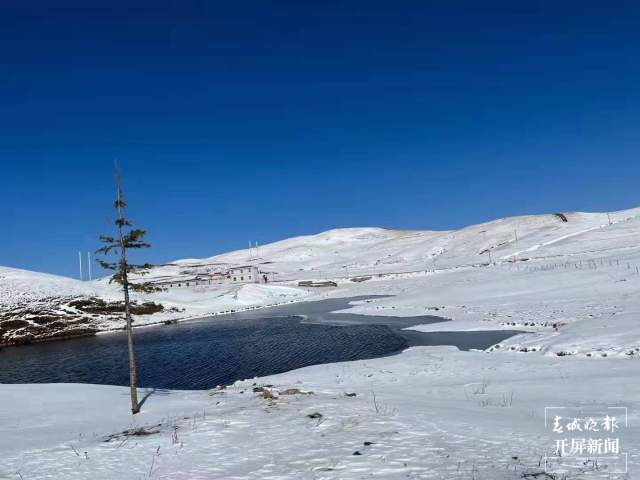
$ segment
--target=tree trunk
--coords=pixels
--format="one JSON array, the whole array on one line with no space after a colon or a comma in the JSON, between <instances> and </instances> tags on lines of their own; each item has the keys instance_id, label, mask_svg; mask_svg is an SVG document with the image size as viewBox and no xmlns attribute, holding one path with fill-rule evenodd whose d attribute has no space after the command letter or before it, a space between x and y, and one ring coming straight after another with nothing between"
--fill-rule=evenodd
<instances>
[{"instance_id":1,"label":"tree trunk","mask_svg":"<svg viewBox=\"0 0 640 480\"><path fill-rule=\"evenodd\" d=\"M124 238L122 230L124 222L124 218L122 212L122 200L120 178L118 170L116 174L117 192L117 199L116 204L118 211L119 218L117 222L120 247L120 269L124 294L126 324L129 362L130 386L131 408L132 414L139 414L140 408L137 397L137 374L133 341L132 321L131 317L130 308L129 288L127 272L126 249Z\"/></svg>"},{"instance_id":2,"label":"tree trunk","mask_svg":"<svg viewBox=\"0 0 640 480\"><path fill-rule=\"evenodd\" d=\"M128 283L126 279L126 270L124 273L124 286L125 308L127 336L129 364L130 384L131 408L133 414L137 414L140 410L140 408L137 397L137 374L133 341L132 321L130 311L130 304L128 287Z\"/></svg>"}]
</instances>

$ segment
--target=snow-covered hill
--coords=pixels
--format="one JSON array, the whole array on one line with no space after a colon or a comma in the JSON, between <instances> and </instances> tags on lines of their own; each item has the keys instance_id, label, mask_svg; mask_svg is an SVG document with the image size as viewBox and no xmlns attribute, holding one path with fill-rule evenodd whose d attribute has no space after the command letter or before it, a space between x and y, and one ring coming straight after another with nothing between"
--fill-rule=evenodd
<instances>
[{"instance_id":1,"label":"snow-covered hill","mask_svg":"<svg viewBox=\"0 0 640 480\"><path fill-rule=\"evenodd\" d=\"M6 308L14 305L43 300L49 298L64 296L89 296L101 293L105 290L88 282L82 282L71 278L48 274L6 267L0 267L0 306Z\"/></svg>"},{"instance_id":2,"label":"snow-covered hill","mask_svg":"<svg viewBox=\"0 0 640 480\"><path fill-rule=\"evenodd\" d=\"M415 271L429 269L441 269L503 261L599 252L632 247L640 234L640 208L610 213L569 213L512 217L472 226L453 231L415 231L374 228L351 228L330 230L316 235L296 237L262 246L251 251L245 249L203 259L179 260L153 270L156 276L173 276L187 273L204 265L214 266L256 264L265 270L274 272L277 280L310 278L310 276L335 277L366 274Z\"/></svg>"}]
</instances>

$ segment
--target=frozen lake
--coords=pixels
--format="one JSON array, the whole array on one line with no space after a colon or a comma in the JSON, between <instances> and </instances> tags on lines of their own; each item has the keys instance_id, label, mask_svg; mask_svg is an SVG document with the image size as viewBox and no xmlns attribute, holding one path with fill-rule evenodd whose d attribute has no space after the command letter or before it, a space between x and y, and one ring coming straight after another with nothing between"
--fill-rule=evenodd
<instances>
[{"instance_id":1,"label":"frozen lake","mask_svg":"<svg viewBox=\"0 0 640 480\"><path fill-rule=\"evenodd\" d=\"M176 325L151 327L134 330L139 380L139 386L174 389L206 389L237 380L278 373L314 364L373 358L396 353L412 345L454 345L461 349L484 349L519 332L511 331L488 331L421 333L401 329L412 325L446 321L440 317L426 316L405 318L329 313L336 310L348 308L348 301L364 298L334 299L310 303L303 303L181 323ZM88 383L128 385L126 335L120 332L79 339L0 349L0 383Z\"/></svg>"}]
</instances>

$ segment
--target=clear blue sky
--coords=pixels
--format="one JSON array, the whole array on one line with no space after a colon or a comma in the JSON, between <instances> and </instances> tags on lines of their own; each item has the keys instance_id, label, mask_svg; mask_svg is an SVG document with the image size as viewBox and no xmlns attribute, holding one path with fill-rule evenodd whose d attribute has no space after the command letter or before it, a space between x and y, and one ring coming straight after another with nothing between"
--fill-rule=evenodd
<instances>
[{"instance_id":1,"label":"clear blue sky","mask_svg":"<svg viewBox=\"0 0 640 480\"><path fill-rule=\"evenodd\" d=\"M0 7L0 134L2 229L0 265L76 276L76 252L97 249L97 236L110 230L113 159L120 160L132 219L147 230L153 248L144 255L151 262L206 256L246 246L249 239L265 242L345 226L447 229L509 215L574 210L614 210L640 205L640 6L639 2L344 1L258 1L40 2L5 0Z\"/></svg>"}]
</instances>

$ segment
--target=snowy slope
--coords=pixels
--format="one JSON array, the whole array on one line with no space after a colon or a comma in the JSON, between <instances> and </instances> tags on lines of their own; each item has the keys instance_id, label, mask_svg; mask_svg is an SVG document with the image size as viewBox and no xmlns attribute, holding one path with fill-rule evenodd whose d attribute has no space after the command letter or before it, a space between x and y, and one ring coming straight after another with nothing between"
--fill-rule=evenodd
<instances>
[{"instance_id":1,"label":"snowy slope","mask_svg":"<svg viewBox=\"0 0 640 480\"><path fill-rule=\"evenodd\" d=\"M600 471L593 471L589 463L567 476L545 476L542 459L546 454L552 459L555 438L544 425L545 406L588 404L591 411L613 405L627 405L632 427L640 421L640 392L635 361L617 359L601 362L575 358L525 357L513 358L476 352L460 352L451 347L423 347L410 349L399 355L363 361L314 366L269 377L239 381L223 391L153 391L138 416L130 416L126 387L94 385L0 385L0 390L6 410L0 410L0 427L5 434L0 438L0 479L187 479L360 480L366 478L390 480L422 479L481 480L565 479L570 480L623 480L638 479L640 436L636 427L616 431L621 451L629 452L628 475L610 475L611 459L600 459ZM254 386L269 385L275 399L264 399L252 390ZM150 435L127 437L120 432L145 426ZM289 388L312 393L284 395Z\"/></svg>"},{"instance_id":2,"label":"snowy slope","mask_svg":"<svg viewBox=\"0 0 640 480\"><path fill-rule=\"evenodd\" d=\"M274 272L277 280L309 278L313 276L328 277L450 268L489 262L489 250L493 261L508 260L590 252L631 247L640 232L636 220L640 215L640 208L611 213L565 213L566 222L554 214L506 218L453 231L410 231L375 228L353 228L332 230L315 235L296 237L259 247L257 256L246 249L202 259L179 260L169 265L155 269L150 278L162 276L175 276L201 265L243 265L249 263L258 264L262 269ZM628 228L619 228L612 232L611 226L628 223Z\"/></svg>"},{"instance_id":3,"label":"snowy slope","mask_svg":"<svg viewBox=\"0 0 640 480\"><path fill-rule=\"evenodd\" d=\"M69 296L84 296L97 295L104 292L104 289L87 282L83 282L66 277L11 268L5 267L0 267L0 306L7 306L29 302L44 300L52 297Z\"/></svg>"}]
</instances>

